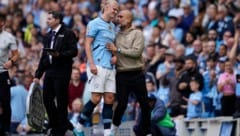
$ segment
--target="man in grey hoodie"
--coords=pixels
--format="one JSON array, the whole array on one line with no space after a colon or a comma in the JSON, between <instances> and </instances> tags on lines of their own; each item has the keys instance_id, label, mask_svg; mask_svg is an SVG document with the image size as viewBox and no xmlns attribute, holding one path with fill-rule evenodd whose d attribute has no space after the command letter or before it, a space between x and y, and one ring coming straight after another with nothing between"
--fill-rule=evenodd
<instances>
[{"instance_id":1,"label":"man in grey hoodie","mask_svg":"<svg viewBox=\"0 0 240 136\"><path fill-rule=\"evenodd\" d=\"M130 92L133 92L140 104L142 111L143 118L141 119L140 126L142 132L140 136L150 136L150 111L149 106L147 102L147 93L145 81L144 66L142 55L144 48L144 39L143 35L141 31L132 27L133 15L131 11L127 10L121 10L117 17L117 22L119 23L120 29L117 35L115 45L111 44L107 45L107 49L111 50L113 53L117 55L117 63L116 86L116 96L118 104L114 112L112 126L111 125L112 135L116 135L116 131L119 126L121 122L122 117L127 106L128 98Z\"/></svg>"}]
</instances>

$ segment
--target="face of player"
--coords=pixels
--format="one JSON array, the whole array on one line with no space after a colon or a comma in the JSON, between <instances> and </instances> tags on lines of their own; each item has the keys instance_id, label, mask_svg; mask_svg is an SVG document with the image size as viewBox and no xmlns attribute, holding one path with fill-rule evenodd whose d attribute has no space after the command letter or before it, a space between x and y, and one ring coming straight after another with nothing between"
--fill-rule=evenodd
<instances>
[{"instance_id":1,"label":"face of player","mask_svg":"<svg viewBox=\"0 0 240 136\"><path fill-rule=\"evenodd\" d=\"M104 10L104 14L108 15L110 17L108 18L114 19L117 15L119 10L119 6L117 2L110 2L112 3L108 3L105 7Z\"/></svg>"}]
</instances>

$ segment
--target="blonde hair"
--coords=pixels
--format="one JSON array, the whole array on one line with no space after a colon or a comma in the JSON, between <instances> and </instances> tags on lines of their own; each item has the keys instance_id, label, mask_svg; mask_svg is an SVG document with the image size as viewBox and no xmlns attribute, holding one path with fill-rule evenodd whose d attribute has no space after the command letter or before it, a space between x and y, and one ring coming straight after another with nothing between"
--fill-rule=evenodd
<instances>
[{"instance_id":1,"label":"blonde hair","mask_svg":"<svg viewBox=\"0 0 240 136\"><path fill-rule=\"evenodd\" d=\"M101 4L102 14L104 11L104 7L107 5L116 3L117 4L119 3L115 0L104 0Z\"/></svg>"}]
</instances>

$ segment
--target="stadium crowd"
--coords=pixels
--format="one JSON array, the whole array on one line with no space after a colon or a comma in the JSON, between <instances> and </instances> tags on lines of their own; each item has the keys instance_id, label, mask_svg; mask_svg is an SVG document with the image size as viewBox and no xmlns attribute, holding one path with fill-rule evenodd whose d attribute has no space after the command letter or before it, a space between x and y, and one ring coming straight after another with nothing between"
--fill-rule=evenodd
<instances>
[{"instance_id":1,"label":"stadium crowd","mask_svg":"<svg viewBox=\"0 0 240 136\"><path fill-rule=\"evenodd\" d=\"M133 27L143 30L145 46L144 57L146 76L146 83L148 91L161 99L166 107L171 117L176 118L204 118L222 116L227 116L240 117L240 48L239 44L240 34L240 0L117 0L120 4L120 9L128 9L132 11L134 15ZM88 22L99 15L101 10L101 0L1 0L0 7L0 12L7 15L5 26L5 30L13 34L16 38L19 53L20 57L9 72L12 82L11 92L12 94L11 104L12 108L12 131L20 133L23 131L29 131L30 128L26 127L26 101L27 93L32 82L41 55L43 44L43 38L49 30L46 23L47 15L49 11L62 11L64 15L63 22L68 28L72 29L78 38L78 56L74 58L73 70L69 87L69 113L71 122L74 123L81 110L83 102L90 98L86 94L87 87L86 64L86 55L84 49L86 26ZM131 96L123 120L135 120L139 106L134 97L135 96ZM98 106L94 113L93 121L88 124L98 124L102 106ZM14 99L15 95L22 98Z\"/></svg>"}]
</instances>

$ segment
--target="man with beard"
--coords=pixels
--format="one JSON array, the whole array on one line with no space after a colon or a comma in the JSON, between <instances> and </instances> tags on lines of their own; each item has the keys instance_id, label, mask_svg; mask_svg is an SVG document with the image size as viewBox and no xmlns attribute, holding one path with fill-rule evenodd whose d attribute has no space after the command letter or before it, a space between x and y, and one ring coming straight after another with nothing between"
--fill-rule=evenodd
<instances>
[{"instance_id":1,"label":"man with beard","mask_svg":"<svg viewBox=\"0 0 240 136\"><path fill-rule=\"evenodd\" d=\"M169 107L171 110L170 114L172 118L173 117L176 117L180 115L182 115L184 110L181 107L181 95L179 91L177 91L177 86L176 86L178 82L184 73L184 61L185 61L183 57L178 57L180 58L176 58L174 59L175 69L175 76L170 79L170 94Z\"/></svg>"},{"instance_id":2,"label":"man with beard","mask_svg":"<svg viewBox=\"0 0 240 136\"><path fill-rule=\"evenodd\" d=\"M111 128L112 134L115 136L121 123L124 112L127 106L128 97L131 92L134 93L139 103L142 110L142 113L140 125L140 129L141 131L139 136L151 136L150 131L150 121L151 117L150 108L147 102L147 92L145 80L145 76L143 71L144 65L142 59L142 55L144 47L144 40L143 35L141 31L132 27L133 13L128 10L123 10L118 13L117 20L120 26L120 30L116 37L115 47L113 44L107 46L107 49L111 50L113 53L117 54L118 59L117 63L116 86L116 97L118 103L114 112L112 124Z\"/></svg>"},{"instance_id":3,"label":"man with beard","mask_svg":"<svg viewBox=\"0 0 240 136\"><path fill-rule=\"evenodd\" d=\"M185 61L185 71L181 77L180 78L177 84L177 89L180 93L182 97L190 98L189 97L189 96L191 92L190 87L190 83L191 79L195 78L196 79L198 80L199 84L200 85L199 90L202 90L203 86L203 77L199 72L197 68L197 64L195 60L193 58L189 57L187 57ZM185 102L182 98L181 103L181 105L187 105L186 100ZM184 109L183 114L187 113L186 112L186 109ZM182 106L180 106L184 108L186 107Z\"/></svg>"},{"instance_id":4,"label":"man with beard","mask_svg":"<svg viewBox=\"0 0 240 136\"><path fill-rule=\"evenodd\" d=\"M207 43L208 57L215 58L213 59L217 60L219 56L217 52L216 51L216 42L211 40L207 42Z\"/></svg>"},{"instance_id":5,"label":"man with beard","mask_svg":"<svg viewBox=\"0 0 240 136\"><path fill-rule=\"evenodd\" d=\"M216 30L215 29L212 29L208 30L208 36L207 34L208 40L211 40L216 41L217 39L218 34Z\"/></svg>"}]
</instances>

